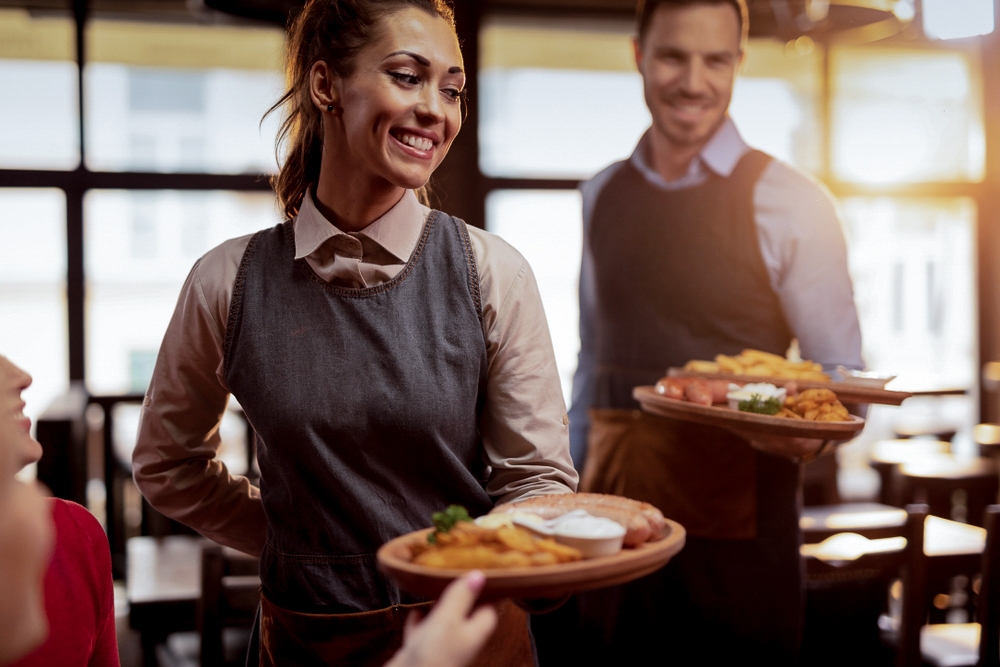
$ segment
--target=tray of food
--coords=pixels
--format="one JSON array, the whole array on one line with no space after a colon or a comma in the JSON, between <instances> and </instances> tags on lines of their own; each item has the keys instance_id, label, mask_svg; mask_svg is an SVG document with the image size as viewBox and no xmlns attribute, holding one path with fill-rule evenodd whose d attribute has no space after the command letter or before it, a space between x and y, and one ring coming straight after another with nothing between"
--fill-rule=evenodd
<instances>
[{"instance_id":1,"label":"tray of food","mask_svg":"<svg viewBox=\"0 0 1000 667\"><path fill-rule=\"evenodd\" d=\"M585 493L541 496L496 507L490 514L471 520L461 507L434 514L434 527L410 533L387 542L377 552L378 567L405 591L435 599L450 582L471 569L482 569L487 579L480 599L487 601L505 598L556 599L569 594L623 583L648 575L666 565L685 545L685 531L681 525L664 517L654 506L617 496Z\"/></svg>"},{"instance_id":2,"label":"tray of food","mask_svg":"<svg viewBox=\"0 0 1000 667\"><path fill-rule=\"evenodd\" d=\"M647 412L676 419L753 433L831 440L848 440L856 436L864 427L865 419L849 414L834 392L826 388L808 389L790 396L786 388L767 383L748 383L742 386L726 381L692 377L675 377L667 376L654 386L640 386L633 389L633 396Z\"/></svg>"},{"instance_id":3,"label":"tray of food","mask_svg":"<svg viewBox=\"0 0 1000 667\"><path fill-rule=\"evenodd\" d=\"M834 381L817 363L807 360L792 360L759 350L748 349L736 356L716 355L714 360L691 360L682 367L667 369L668 376L679 377L688 376L742 382L785 384L793 381L798 389L827 388L833 390L841 401L849 403L870 403L890 405L899 405L914 394L910 392L889 390L884 387L894 378L861 372L841 371L844 381Z\"/></svg>"}]
</instances>

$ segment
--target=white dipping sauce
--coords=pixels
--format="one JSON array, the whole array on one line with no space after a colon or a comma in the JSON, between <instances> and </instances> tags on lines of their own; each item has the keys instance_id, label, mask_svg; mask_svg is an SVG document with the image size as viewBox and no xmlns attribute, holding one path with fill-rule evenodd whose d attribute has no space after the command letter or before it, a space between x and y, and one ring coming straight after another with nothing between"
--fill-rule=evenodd
<instances>
[{"instance_id":1,"label":"white dipping sauce","mask_svg":"<svg viewBox=\"0 0 1000 667\"><path fill-rule=\"evenodd\" d=\"M554 527L553 532L558 535L562 535L571 537L596 538L616 537L625 535L625 528L611 519L584 514L578 516L564 515Z\"/></svg>"},{"instance_id":2,"label":"white dipping sauce","mask_svg":"<svg viewBox=\"0 0 1000 667\"><path fill-rule=\"evenodd\" d=\"M608 518L592 516L584 510L575 510L550 521L552 532L557 542L579 549L586 559L614 554L621 550L626 530L624 526Z\"/></svg>"}]
</instances>

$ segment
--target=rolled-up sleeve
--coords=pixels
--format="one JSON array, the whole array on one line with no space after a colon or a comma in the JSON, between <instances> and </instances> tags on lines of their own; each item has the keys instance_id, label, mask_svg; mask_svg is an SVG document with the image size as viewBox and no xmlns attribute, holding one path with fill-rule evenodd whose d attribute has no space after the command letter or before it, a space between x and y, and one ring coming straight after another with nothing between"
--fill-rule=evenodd
<instances>
[{"instance_id":1,"label":"rolled-up sleeve","mask_svg":"<svg viewBox=\"0 0 1000 667\"><path fill-rule=\"evenodd\" d=\"M470 229L480 275L488 364L487 397L480 424L486 459L492 470L485 489L497 503L535 495L576 491L578 476L570 458L568 421L549 331L536 281L528 263L517 251L499 238L480 230Z\"/></svg>"},{"instance_id":2,"label":"rolled-up sleeve","mask_svg":"<svg viewBox=\"0 0 1000 667\"><path fill-rule=\"evenodd\" d=\"M160 512L191 527L212 540L252 555L259 555L264 546L267 524L258 489L244 477L230 474L223 462L216 457L221 443L219 426L230 396L221 376L226 317L233 278L247 238L232 240L207 254L195 265L184 284L176 308L165 335L142 408L137 443L133 455L133 476L144 497Z\"/></svg>"}]
</instances>

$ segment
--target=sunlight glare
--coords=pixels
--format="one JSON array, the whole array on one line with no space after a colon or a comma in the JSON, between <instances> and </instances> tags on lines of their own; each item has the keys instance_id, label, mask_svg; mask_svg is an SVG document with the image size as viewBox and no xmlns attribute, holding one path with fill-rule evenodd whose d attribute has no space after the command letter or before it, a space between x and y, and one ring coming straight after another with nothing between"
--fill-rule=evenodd
<instances>
[{"instance_id":1,"label":"sunlight glare","mask_svg":"<svg viewBox=\"0 0 1000 667\"><path fill-rule=\"evenodd\" d=\"M923 0L923 28L926 35L933 39L956 39L992 33L995 27L994 6L993 0Z\"/></svg>"}]
</instances>

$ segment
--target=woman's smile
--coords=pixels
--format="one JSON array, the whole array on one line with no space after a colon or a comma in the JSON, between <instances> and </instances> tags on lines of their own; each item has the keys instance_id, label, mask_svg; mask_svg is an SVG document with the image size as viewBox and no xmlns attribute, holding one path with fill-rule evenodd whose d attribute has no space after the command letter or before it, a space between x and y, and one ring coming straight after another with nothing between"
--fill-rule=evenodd
<instances>
[{"instance_id":1,"label":"woman's smile","mask_svg":"<svg viewBox=\"0 0 1000 667\"><path fill-rule=\"evenodd\" d=\"M405 129L403 130L393 130L389 135L398 142L413 155L420 158L429 159L433 157L432 150L440 141L437 134Z\"/></svg>"}]
</instances>

